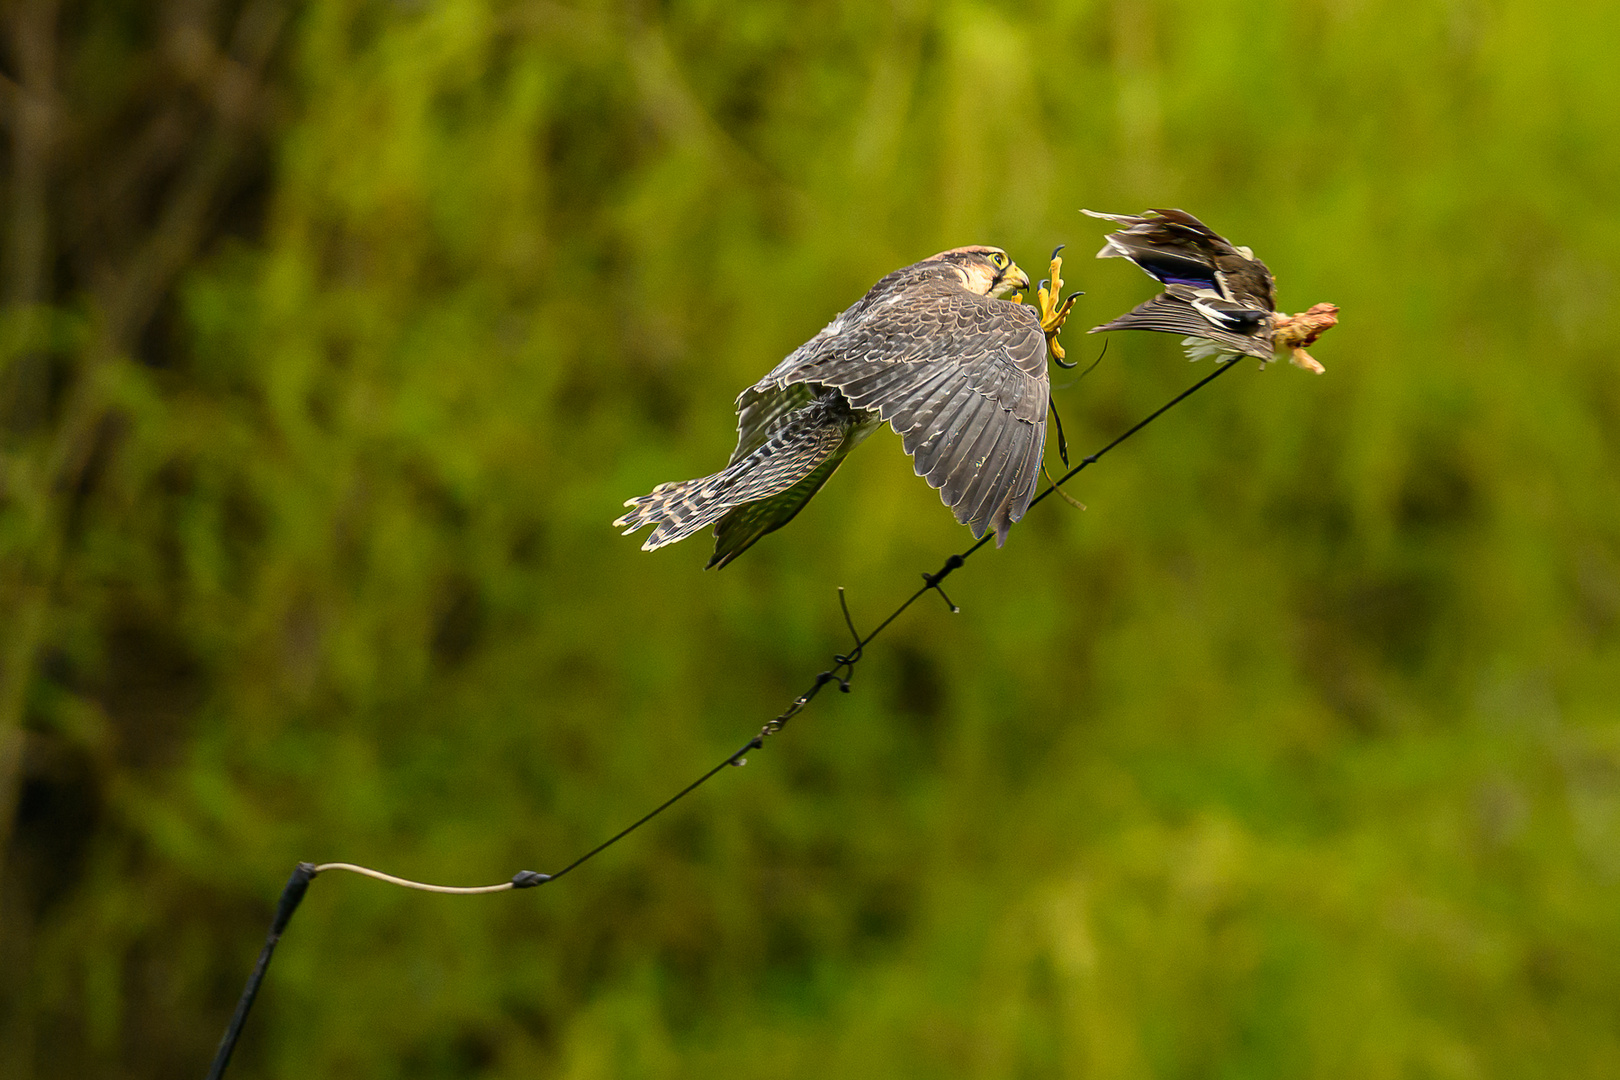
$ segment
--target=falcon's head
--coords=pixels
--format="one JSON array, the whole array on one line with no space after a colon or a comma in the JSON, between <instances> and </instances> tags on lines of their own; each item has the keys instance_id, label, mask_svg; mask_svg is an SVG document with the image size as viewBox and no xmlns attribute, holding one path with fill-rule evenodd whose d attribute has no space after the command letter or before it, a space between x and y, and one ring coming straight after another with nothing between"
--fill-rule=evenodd
<instances>
[{"instance_id":1,"label":"falcon's head","mask_svg":"<svg viewBox=\"0 0 1620 1080\"><path fill-rule=\"evenodd\" d=\"M940 253L927 262L940 261L948 263L961 274L967 287L973 292L999 298L1029 288L1029 278L1008 256L1002 249L982 246L966 246Z\"/></svg>"}]
</instances>

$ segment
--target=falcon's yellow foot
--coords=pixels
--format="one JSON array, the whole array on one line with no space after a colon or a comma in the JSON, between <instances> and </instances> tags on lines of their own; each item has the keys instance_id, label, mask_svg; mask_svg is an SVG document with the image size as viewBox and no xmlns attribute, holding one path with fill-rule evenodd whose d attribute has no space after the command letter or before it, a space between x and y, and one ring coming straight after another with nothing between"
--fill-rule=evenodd
<instances>
[{"instance_id":1,"label":"falcon's yellow foot","mask_svg":"<svg viewBox=\"0 0 1620 1080\"><path fill-rule=\"evenodd\" d=\"M1057 338L1075 302L1081 294L1076 292L1065 300L1059 301L1064 283L1061 277L1061 244L1053 253L1050 265L1050 278L1036 290L1041 324L1053 359L1063 366L1065 354Z\"/></svg>"}]
</instances>

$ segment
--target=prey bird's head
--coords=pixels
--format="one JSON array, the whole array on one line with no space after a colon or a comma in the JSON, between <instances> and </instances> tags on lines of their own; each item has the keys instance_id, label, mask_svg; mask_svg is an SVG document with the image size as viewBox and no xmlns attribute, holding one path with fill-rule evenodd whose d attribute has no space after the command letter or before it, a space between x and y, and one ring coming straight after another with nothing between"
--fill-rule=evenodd
<instances>
[{"instance_id":1,"label":"prey bird's head","mask_svg":"<svg viewBox=\"0 0 1620 1080\"><path fill-rule=\"evenodd\" d=\"M969 290L978 294L1001 298L1028 288L1030 283L1028 277L1008 256L1002 249L983 246L968 246L949 250L932 257L927 262L944 262L950 265L960 274Z\"/></svg>"}]
</instances>

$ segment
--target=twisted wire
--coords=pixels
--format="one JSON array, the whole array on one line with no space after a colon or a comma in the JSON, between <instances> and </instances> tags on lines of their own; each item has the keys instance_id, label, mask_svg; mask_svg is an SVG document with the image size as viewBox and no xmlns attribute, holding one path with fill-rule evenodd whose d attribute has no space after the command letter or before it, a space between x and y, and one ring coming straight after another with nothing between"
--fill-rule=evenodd
<instances>
[{"instance_id":1,"label":"twisted wire","mask_svg":"<svg viewBox=\"0 0 1620 1080\"><path fill-rule=\"evenodd\" d=\"M481 886L447 886L414 881L348 862L299 863L284 889L267 938L208 1074L208 1080L221 1079L281 936L313 879L322 872L337 870L359 874L389 884L425 892L454 895L481 895L535 887L561 878L649 823L728 767L745 765L747 753L762 748L768 738L779 733L830 683L837 683L841 692L849 693L854 672L867 646L930 590L938 593L952 613L960 610L942 589L942 583L994 537L989 533L961 552L948 557L938 572L921 574L924 583L864 637L856 630L842 587L839 591L840 608L854 643L848 652L834 655L832 667L817 674L813 682L779 714L766 722L757 734L710 769L626 827L551 874L523 870L504 882ZM1077 463L1033 498L1031 508L1184 400L1237 365L1226 361L1097 451Z\"/></svg>"}]
</instances>

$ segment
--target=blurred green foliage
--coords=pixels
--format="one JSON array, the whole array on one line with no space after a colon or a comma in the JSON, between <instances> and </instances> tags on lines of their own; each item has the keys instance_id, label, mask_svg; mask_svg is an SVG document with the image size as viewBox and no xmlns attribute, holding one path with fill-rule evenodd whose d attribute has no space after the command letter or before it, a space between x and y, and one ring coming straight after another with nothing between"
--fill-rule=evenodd
<instances>
[{"instance_id":1,"label":"blurred green foliage","mask_svg":"<svg viewBox=\"0 0 1620 1080\"><path fill-rule=\"evenodd\" d=\"M801 516L722 573L703 573L703 540L648 555L607 528L625 497L720 466L734 442L732 398L885 272L957 243L1002 244L1036 277L1051 246L1068 242L1070 286L1087 289L1066 339L1075 360L1097 355L1081 331L1151 293L1128 265L1089 261L1102 229L1076 211L1182 206L1271 263L1287 310L1334 300L1344 320L1314 351L1328 373L1234 371L1076 482L1084 514L1050 501L951 581L960 616L924 602L872 647L849 696L827 695L750 763L553 889L470 900L423 896L337 875L318 880L286 939L233 1067L236 1077L1593 1077L1620 1074L1620 225L1612 5L1366 0L778 4L319 0L288 22L260 225L191 262L161 364L125 348L97 370L123 434L74 516L21 721L30 745L7 875L3 1070L32 1076L200 1075L258 948L272 901L296 860L349 859L422 879L473 884L562 865L733 749L845 645L835 585L867 627L967 538L886 434L875 436ZM1075 450L1089 453L1196 377L1168 336L1119 337L1093 374L1053 380ZM100 316L81 296L51 309L69 353Z\"/></svg>"}]
</instances>

